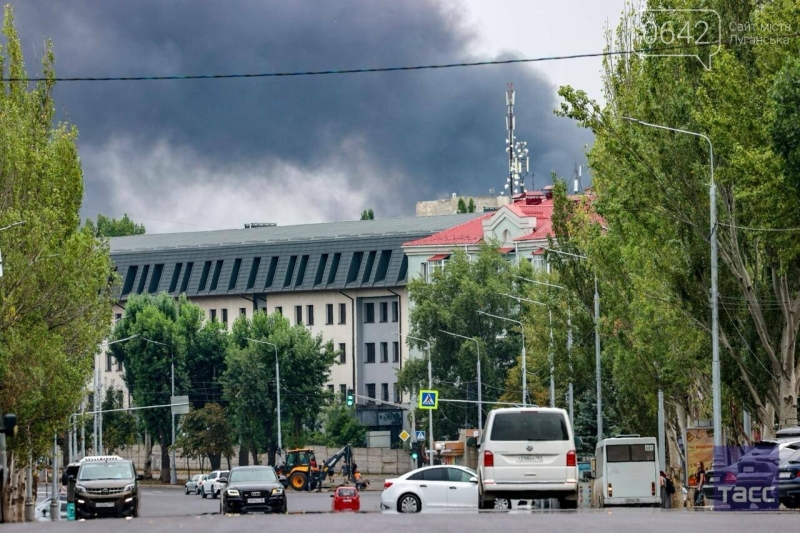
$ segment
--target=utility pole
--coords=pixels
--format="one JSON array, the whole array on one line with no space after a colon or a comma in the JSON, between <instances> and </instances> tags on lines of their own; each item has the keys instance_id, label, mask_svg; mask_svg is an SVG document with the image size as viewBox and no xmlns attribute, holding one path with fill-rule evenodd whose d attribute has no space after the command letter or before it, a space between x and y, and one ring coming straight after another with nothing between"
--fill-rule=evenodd
<instances>
[{"instance_id":1,"label":"utility pole","mask_svg":"<svg viewBox=\"0 0 800 533\"><path fill-rule=\"evenodd\" d=\"M397 333L398 336L404 337L424 343L427 345L427 351L428 383L428 388L432 390L432 375L431 352L431 344L429 341L413 336L400 333ZM433 432L433 413L429 411L428 415L429 421L429 452L428 456L429 460L429 465L433 467L433 456L435 452Z\"/></svg>"},{"instance_id":2,"label":"utility pole","mask_svg":"<svg viewBox=\"0 0 800 533\"><path fill-rule=\"evenodd\" d=\"M52 496L50 506L51 521L59 521L59 505L60 507L58 484L58 456L57 437L57 433L54 433L53 453L52 482Z\"/></svg>"},{"instance_id":3,"label":"utility pole","mask_svg":"<svg viewBox=\"0 0 800 533\"><path fill-rule=\"evenodd\" d=\"M481 432L483 428L482 403L482 384L481 369L480 346L479 340L473 337L468 337L458 334L442 330L439 332L449 335L467 340L470 340L476 343L477 365L477 379L478 423L478 428Z\"/></svg>"},{"instance_id":4,"label":"utility pole","mask_svg":"<svg viewBox=\"0 0 800 533\"><path fill-rule=\"evenodd\" d=\"M522 395L522 401L523 407L527 407L528 392L527 385L527 379L526 348L524 330L522 322L517 320L512 319L487 313L482 311L478 311L478 314L501 320L507 321L519 325L522 342L522 388L523 386Z\"/></svg>"},{"instance_id":5,"label":"utility pole","mask_svg":"<svg viewBox=\"0 0 800 533\"><path fill-rule=\"evenodd\" d=\"M663 390L659 388L658 395L658 454L660 466L662 470L666 471L666 443L665 422L664 399Z\"/></svg>"},{"instance_id":6,"label":"utility pole","mask_svg":"<svg viewBox=\"0 0 800 533\"><path fill-rule=\"evenodd\" d=\"M278 445L278 449L277 451L278 457L282 459L282 439L281 416L281 408L280 375L280 370L278 356L278 348L276 344L266 341L249 338L246 338L247 341L268 345L274 348L275 354L276 380L277 406Z\"/></svg>"},{"instance_id":7,"label":"utility pole","mask_svg":"<svg viewBox=\"0 0 800 533\"><path fill-rule=\"evenodd\" d=\"M600 301L598 287L597 275L595 271L594 282L595 290L594 294L595 330L595 351L596 373L597 403L597 442L599 443L603 438L602 394L601 369L600 323Z\"/></svg>"}]
</instances>

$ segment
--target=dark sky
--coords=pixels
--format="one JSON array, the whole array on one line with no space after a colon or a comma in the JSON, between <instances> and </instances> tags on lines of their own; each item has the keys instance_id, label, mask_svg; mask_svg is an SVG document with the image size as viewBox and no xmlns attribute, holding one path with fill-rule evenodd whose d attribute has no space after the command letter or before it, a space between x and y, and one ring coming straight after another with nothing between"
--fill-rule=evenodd
<instances>
[{"instance_id":1,"label":"dark sky","mask_svg":"<svg viewBox=\"0 0 800 533\"><path fill-rule=\"evenodd\" d=\"M84 216L127 212L144 223L150 232L241 226L242 222L269 221L283 224L357 218L361 210L372 206L379 217L413 214L415 201L447 197L452 192L475 195L501 190L506 174L504 113L506 82L515 83L518 137L528 142L537 188L548 182L551 170L568 177L577 163L584 163L585 143L591 143L591 135L552 113L557 106L556 87L533 66L490 66L457 69L330 76L232 80L60 83L55 94L59 108L78 127L85 178ZM496 59L468 54L481 28L466 23L466 7L434 0L393 1L265 0L189 1L179 0L12 0L29 74L38 74L36 57L41 57L43 38L53 38L58 76L120 76L294 71L408 65ZM510 51L501 57L522 57Z\"/></svg>"}]
</instances>

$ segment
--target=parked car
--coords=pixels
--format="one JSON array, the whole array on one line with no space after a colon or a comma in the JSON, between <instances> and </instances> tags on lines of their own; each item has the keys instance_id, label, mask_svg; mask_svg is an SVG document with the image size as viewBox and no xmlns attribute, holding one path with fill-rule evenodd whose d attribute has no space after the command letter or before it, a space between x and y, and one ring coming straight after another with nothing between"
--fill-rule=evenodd
<instances>
[{"instance_id":1,"label":"parked car","mask_svg":"<svg viewBox=\"0 0 800 533\"><path fill-rule=\"evenodd\" d=\"M220 514L257 512L274 513L286 513L288 508L285 490L272 466L244 466L234 468L229 472L224 472L214 481L221 486L220 503Z\"/></svg>"},{"instance_id":2,"label":"parked car","mask_svg":"<svg viewBox=\"0 0 800 533\"><path fill-rule=\"evenodd\" d=\"M449 508L466 509L476 509L478 500L478 478L476 472L462 466L433 466L420 468L393 479L385 480L381 501L381 508L387 510L395 510L402 513L415 513L423 511Z\"/></svg>"},{"instance_id":3,"label":"parked car","mask_svg":"<svg viewBox=\"0 0 800 533\"><path fill-rule=\"evenodd\" d=\"M199 490L198 488L198 484L202 478L202 474L197 474L188 479L185 485L185 494L193 493L197 494Z\"/></svg>"},{"instance_id":4,"label":"parked car","mask_svg":"<svg viewBox=\"0 0 800 533\"><path fill-rule=\"evenodd\" d=\"M797 450L789 459L786 463L779 468L778 475L778 484L780 503L790 509L796 509L800 508L800 450Z\"/></svg>"},{"instance_id":5,"label":"parked car","mask_svg":"<svg viewBox=\"0 0 800 533\"><path fill-rule=\"evenodd\" d=\"M35 509L35 517L36 521L51 521L52 519L50 515L50 506L52 501L52 497L48 497L36 504ZM67 494L59 494L59 516L60 520L67 520Z\"/></svg>"},{"instance_id":6,"label":"parked car","mask_svg":"<svg viewBox=\"0 0 800 533\"><path fill-rule=\"evenodd\" d=\"M339 486L331 496L332 500L332 512L349 511L353 511L358 512L360 509L360 494L357 488L353 486Z\"/></svg>"},{"instance_id":7,"label":"parked car","mask_svg":"<svg viewBox=\"0 0 800 533\"><path fill-rule=\"evenodd\" d=\"M208 477L208 473L200 476L200 478L197 483L197 494L204 494L203 486Z\"/></svg>"},{"instance_id":8,"label":"parked car","mask_svg":"<svg viewBox=\"0 0 800 533\"><path fill-rule=\"evenodd\" d=\"M480 509L493 509L497 499L514 500L532 500L556 498L561 509L575 509L578 503L578 473L576 447L580 445L580 439L575 438L567 413L564 409L531 407L493 409L488 415L485 432L481 437L478 462L478 503ZM536 479L535 485L530 479Z\"/></svg>"},{"instance_id":9,"label":"parked car","mask_svg":"<svg viewBox=\"0 0 800 533\"><path fill-rule=\"evenodd\" d=\"M223 476L227 477L230 472L228 471L217 470L210 473L204 483L202 497L205 498L209 496L217 499L223 486L218 483L218 479Z\"/></svg>"}]
</instances>

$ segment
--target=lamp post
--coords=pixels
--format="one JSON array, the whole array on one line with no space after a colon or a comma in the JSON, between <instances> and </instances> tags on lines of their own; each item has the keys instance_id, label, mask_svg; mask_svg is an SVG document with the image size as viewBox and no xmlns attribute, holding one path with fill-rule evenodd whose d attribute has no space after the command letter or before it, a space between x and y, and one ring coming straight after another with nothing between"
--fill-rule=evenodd
<instances>
[{"instance_id":1,"label":"lamp post","mask_svg":"<svg viewBox=\"0 0 800 533\"><path fill-rule=\"evenodd\" d=\"M478 416L478 429L482 430L483 426L482 403L482 389L481 366L481 362L478 339L442 330L439 332L452 336L472 341L476 343L477 361L477 386Z\"/></svg>"},{"instance_id":2,"label":"lamp post","mask_svg":"<svg viewBox=\"0 0 800 533\"><path fill-rule=\"evenodd\" d=\"M501 320L504 320L519 325L522 339L522 385L523 389L522 394L522 399L523 407L527 407L527 399L528 395L527 384L527 376L526 353L524 330L522 322L517 320L487 313L483 311L478 311L478 314Z\"/></svg>"},{"instance_id":3,"label":"lamp post","mask_svg":"<svg viewBox=\"0 0 800 533\"><path fill-rule=\"evenodd\" d=\"M603 437L602 398L601 371L601 355L600 334L599 330L600 324L600 299L598 289L598 283L596 269L594 275L594 306L595 338L595 348L597 403L597 441L600 442ZM589 259L584 255L576 254L562 251L557 249L547 248L546 252L551 252L580 259Z\"/></svg>"},{"instance_id":4,"label":"lamp post","mask_svg":"<svg viewBox=\"0 0 800 533\"><path fill-rule=\"evenodd\" d=\"M534 284L546 286L567 291L568 311L567 325L568 325L567 347L569 363L570 379L568 386L568 401L570 422L574 424L574 396L572 376L573 369L572 364L572 345L573 339L572 335L571 314L571 304L569 294L569 290L563 286L526 278L521 276L515 275L514 277Z\"/></svg>"},{"instance_id":5,"label":"lamp post","mask_svg":"<svg viewBox=\"0 0 800 533\"><path fill-rule=\"evenodd\" d=\"M94 379L95 383L94 390L95 397L93 410L97 413L94 416L93 441L93 446L95 455L101 455L103 447L102 413L98 413L101 409L102 405L101 390L102 389L100 365L96 365L96 369ZM136 338L141 337L137 334L121 339L109 342L104 340L103 344L106 348L111 345L124 342ZM85 442L84 444L84 457L85 455Z\"/></svg>"},{"instance_id":6,"label":"lamp post","mask_svg":"<svg viewBox=\"0 0 800 533\"><path fill-rule=\"evenodd\" d=\"M624 119L640 125L694 136L704 139L709 144L710 166L710 182L709 186L710 204L710 239L711 283L712 343L712 398L714 437L714 446L718 451L722 443L721 410L721 386L719 348L718 290L718 250L717 225L716 188L714 177L713 145L709 137L700 133L649 123L630 117L623 117Z\"/></svg>"},{"instance_id":7,"label":"lamp post","mask_svg":"<svg viewBox=\"0 0 800 533\"><path fill-rule=\"evenodd\" d=\"M170 485L177 485L176 461L175 444L175 413L171 412L171 439L170 476ZM170 404L173 404L172 399L175 395L174 370L174 347L173 345L149 339L137 334L131 337L132 338L136 337L143 341L169 348L171 353L171 397Z\"/></svg>"},{"instance_id":8,"label":"lamp post","mask_svg":"<svg viewBox=\"0 0 800 533\"><path fill-rule=\"evenodd\" d=\"M544 306L548 308L549 317L550 339L550 353L549 357L550 375L550 407L555 407L555 394L554 371L553 344L552 312L549 305L543 302L507 294L502 294L500 295L515 299L518 301L523 301Z\"/></svg>"},{"instance_id":9,"label":"lamp post","mask_svg":"<svg viewBox=\"0 0 800 533\"><path fill-rule=\"evenodd\" d=\"M276 344L266 341L249 338L245 340L256 343L268 345L273 347L275 351L276 381L277 405L278 444L278 448L277 453L282 463L282 438L281 415L280 379L278 353L278 348Z\"/></svg>"},{"instance_id":10,"label":"lamp post","mask_svg":"<svg viewBox=\"0 0 800 533\"><path fill-rule=\"evenodd\" d=\"M410 335L399 333L395 333L401 337L406 337L407 339L411 339L427 344L428 387L432 390L432 375L431 352L431 344L429 341ZM434 447L433 426L433 413L429 411L429 461L429 465L433 466L433 455L435 451Z\"/></svg>"}]
</instances>

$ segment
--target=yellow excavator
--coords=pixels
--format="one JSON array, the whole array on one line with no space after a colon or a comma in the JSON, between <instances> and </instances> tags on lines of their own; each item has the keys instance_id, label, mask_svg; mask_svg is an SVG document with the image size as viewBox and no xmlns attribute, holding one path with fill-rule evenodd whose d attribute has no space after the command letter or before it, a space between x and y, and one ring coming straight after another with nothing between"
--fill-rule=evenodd
<instances>
[{"instance_id":1,"label":"yellow excavator","mask_svg":"<svg viewBox=\"0 0 800 533\"><path fill-rule=\"evenodd\" d=\"M307 448L294 449L287 451L285 462L275 468L278 475L286 477L288 486L297 491L314 490L321 490L323 481L331 474L340 460L344 459L346 466L346 481L352 483L362 490L367 486L368 482L352 471L352 449L350 445L345 445L341 450L320 464L317 461L313 449Z\"/></svg>"}]
</instances>

